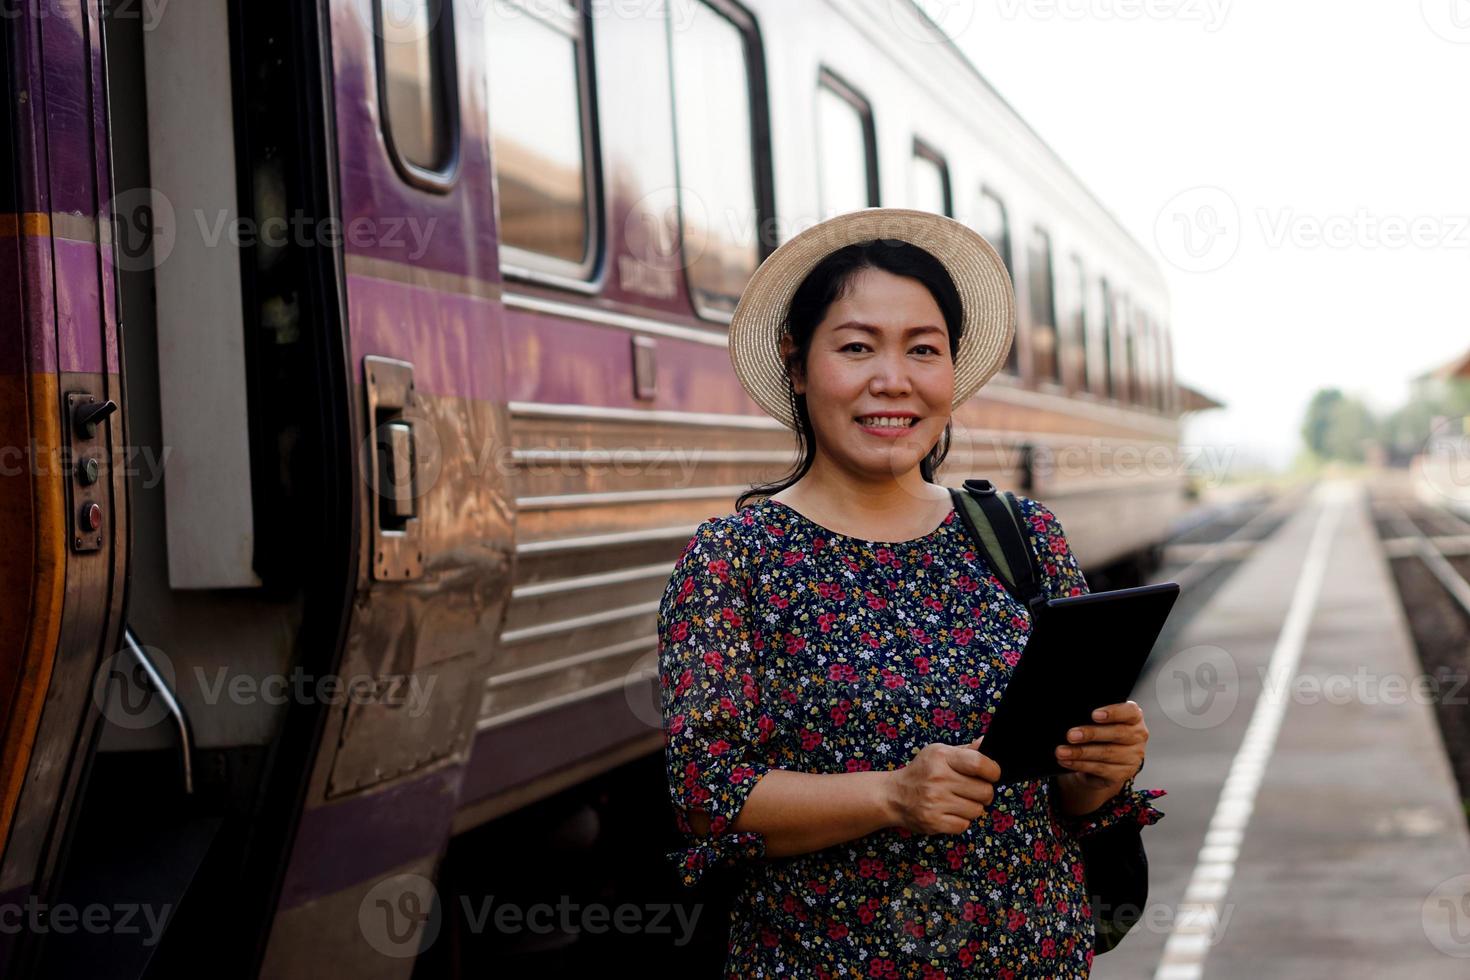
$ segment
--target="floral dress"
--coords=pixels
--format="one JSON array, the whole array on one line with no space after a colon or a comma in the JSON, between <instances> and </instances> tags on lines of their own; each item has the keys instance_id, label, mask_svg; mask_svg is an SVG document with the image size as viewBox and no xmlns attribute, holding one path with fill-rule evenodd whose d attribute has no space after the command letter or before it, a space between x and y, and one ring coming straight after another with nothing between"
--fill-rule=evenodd
<instances>
[{"instance_id":1,"label":"floral dress","mask_svg":"<svg viewBox=\"0 0 1470 980\"><path fill-rule=\"evenodd\" d=\"M725 972L729 977L1086 977L1093 959L1093 931L1078 838L1124 820L1151 825L1164 815L1149 805L1163 790L1135 790L1130 782L1098 811L1077 818L1061 812L1050 779L1000 785L993 804L961 834L922 835L896 826L814 852L766 859L762 834L729 829L758 780L772 768L825 774L901 768L930 741L964 744L985 732L1031 629L1029 610L1005 590L952 510L932 533L903 542L874 542L831 532L781 502L766 498L732 514L703 521L676 563L658 608L659 666L669 788L686 849L671 854L687 886L717 865L743 871L732 915ZM1088 588L1055 516L1039 502L1018 497L1050 597L1084 594ZM691 807L710 815L710 834L698 835L686 816Z\"/></svg>"}]
</instances>

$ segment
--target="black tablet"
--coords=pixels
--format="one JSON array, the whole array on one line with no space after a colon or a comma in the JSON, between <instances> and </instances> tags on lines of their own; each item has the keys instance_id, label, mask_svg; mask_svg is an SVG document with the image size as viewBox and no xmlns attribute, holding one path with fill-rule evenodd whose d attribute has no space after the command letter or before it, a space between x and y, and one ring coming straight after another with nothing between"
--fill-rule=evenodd
<instances>
[{"instance_id":1,"label":"black tablet","mask_svg":"<svg viewBox=\"0 0 1470 980\"><path fill-rule=\"evenodd\" d=\"M1179 593L1179 584L1173 582L1048 600L1035 604L1030 635L981 743L980 751L1000 765L1002 783L1041 778L1070 771L1054 755L1058 746L1069 744L1065 735L1072 726L1095 724L1091 716L1095 708L1127 701Z\"/></svg>"}]
</instances>

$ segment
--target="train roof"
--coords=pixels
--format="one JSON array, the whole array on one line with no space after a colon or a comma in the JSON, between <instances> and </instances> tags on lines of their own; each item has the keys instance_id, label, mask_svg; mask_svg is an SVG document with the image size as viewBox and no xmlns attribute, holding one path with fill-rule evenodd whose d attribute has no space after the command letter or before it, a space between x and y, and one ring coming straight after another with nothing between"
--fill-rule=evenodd
<instances>
[{"instance_id":1,"label":"train roof","mask_svg":"<svg viewBox=\"0 0 1470 980\"><path fill-rule=\"evenodd\" d=\"M1057 151L984 75L964 51L955 43L954 39L939 26L916 0L901 0L917 14L927 28L973 78L977 80L1072 180L1075 184L1114 225L1120 234L1132 242L1142 256L1157 270L1157 264L1146 248L1127 228L1113 211L1105 204Z\"/></svg>"},{"instance_id":2,"label":"train roof","mask_svg":"<svg viewBox=\"0 0 1470 980\"><path fill-rule=\"evenodd\" d=\"M1178 411L1181 415L1187 413L1226 407L1225 403L1205 394L1197 389L1181 383L1177 383L1176 387L1178 391L1179 403Z\"/></svg>"}]
</instances>

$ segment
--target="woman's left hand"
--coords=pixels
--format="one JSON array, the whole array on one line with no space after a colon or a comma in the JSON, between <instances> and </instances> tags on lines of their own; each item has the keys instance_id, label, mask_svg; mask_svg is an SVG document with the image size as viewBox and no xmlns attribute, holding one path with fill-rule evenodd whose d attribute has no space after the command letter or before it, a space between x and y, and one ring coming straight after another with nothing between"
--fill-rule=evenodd
<instances>
[{"instance_id":1,"label":"woman's left hand","mask_svg":"<svg viewBox=\"0 0 1470 980\"><path fill-rule=\"evenodd\" d=\"M1090 795L1106 790L1109 797L1119 791L1127 780L1135 776L1143 765L1148 734L1141 707L1131 700L1123 703L1104 706L1092 712L1096 724L1080 726L1068 732L1069 743L1056 749L1057 759L1070 771L1059 778L1073 783Z\"/></svg>"}]
</instances>

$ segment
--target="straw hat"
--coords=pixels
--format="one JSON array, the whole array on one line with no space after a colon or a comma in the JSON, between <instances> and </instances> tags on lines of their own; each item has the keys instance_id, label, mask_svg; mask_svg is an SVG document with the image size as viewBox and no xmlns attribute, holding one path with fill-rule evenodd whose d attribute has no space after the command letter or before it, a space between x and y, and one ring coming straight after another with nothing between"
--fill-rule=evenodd
<instances>
[{"instance_id":1,"label":"straw hat","mask_svg":"<svg viewBox=\"0 0 1470 980\"><path fill-rule=\"evenodd\" d=\"M796 235L769 255L748 282L734 312L728 334L730 359L741 384L764 410L790 428L797 427L791 406L791 386L778 348L793 295L812 269L830 253L848 245L877 239L900 240L924 249L943 263L958 290L963 310L963 330L955 356L955 387L952 408L960 406L1003 366L1014 337L1015 300L1011 280L1003 260L987 240L961 222L936 214L909 209L869 208L832 217Z\"/></svg>"}]
</instances>

